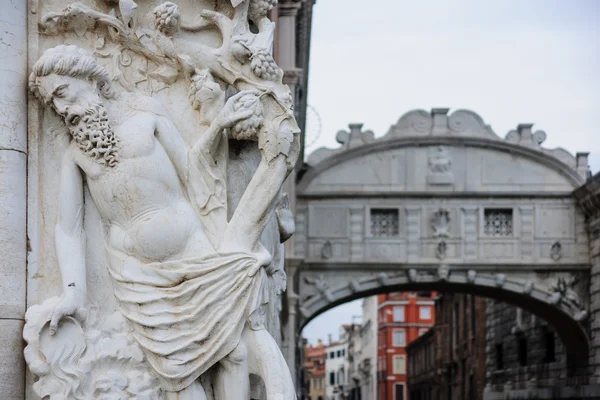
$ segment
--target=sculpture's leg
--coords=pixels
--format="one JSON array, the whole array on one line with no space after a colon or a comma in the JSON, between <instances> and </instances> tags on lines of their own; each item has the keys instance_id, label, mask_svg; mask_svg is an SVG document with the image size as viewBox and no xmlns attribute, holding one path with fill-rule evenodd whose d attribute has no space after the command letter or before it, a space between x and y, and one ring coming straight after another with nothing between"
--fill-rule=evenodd
<instances>
[{"instance_id":1,"label":"sculpture's leg","mask_svg":"<svg viewBox=\"0 0 600 400\"><path fill-rule=\"evenodd\" d=\"M214 384L216 400L247 400L250 398L249 375L248 363L246 345L242 339L234 351L220 361L220 367L217 373Z\"/></svg>"},{"instance_id":2,"label":"sculpture's leg","mask_svg":"<svg viewBox=\"0 0 600 400\"><path fill-rule=\"evenodd\" d=\"M165 400L207 400L207 396L205 391L200 382L196 381L189 386L185 389L181 391L175 392L165 392Z\"/></svg>"},{"instance_id":3,"label":"sculpture's leg","mask_svg":"<svg viewBox=\"0 0 600 400\"><path fill-rule=\"evenodd\" d=\"M249 371L261 377L264 382L266 387L268 400L296 400L296 395L292 379L286 361L273 337L264 329L256 330L246 327L242 337L248 349L248 357Z\"/></svg>"}]
</instances>

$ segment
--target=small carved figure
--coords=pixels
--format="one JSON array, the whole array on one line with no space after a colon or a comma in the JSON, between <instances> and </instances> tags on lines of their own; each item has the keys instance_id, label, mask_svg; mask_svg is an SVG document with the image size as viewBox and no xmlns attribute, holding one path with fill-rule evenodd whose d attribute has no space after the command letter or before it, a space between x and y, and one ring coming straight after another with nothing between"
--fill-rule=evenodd
<instances>
[{"instance_id":1,"label":"small carved figure","mask_svg":"<svg viewBox=\"0 0 600 400\"><path fill-rule=\"evenodd\" d=\"M574 289L576 284L578 283L578 279L576 277L572 277L568 279L563 277L559 277L555 283L551 288L551 290L554 294L550 298L551 303L557 304L564 300L569 302L579 310L583 310L583 305L578 295Z\"/></svg>"},{"instance_id":2,"label":"small carved figure","mask_svg":"<svg viewBox=\"0 0 600 400\"><path fill-rule=\"evenodd\" d=\"M470 283L474 283L477 276L477 272L474 270L468 270L467 275L467 281Z\"/></svg>"},{"instance_id":3,"label":"small carved figure","mask_svg":"<svg viewBox=\"0 0 600 400\"><path fill-rule=\"evenodd\" d=\"M329 240L324 243L322 248L321 251L321 258L326 259L328 259L332 257L332 245L330 241Z\"/></svg>"},{"instance_id":4,"label":"small carved figure","mask_svg":"<svg viewBox=\"0 0 600 400\"><path fill-rule=\"evenodd\" d=\"M304 278L304 282L315 287L318 293L325 297L329 302L334 301L329 291L330 287L328 283L323 274L321 274L315 279L307 277Z\"/></svg>"},{"instance_id":5,"label":"small carved figure","mask_svg":"<svg viewBox=\"0 0 600 400\"><path fill-rule=\"evenodd\" d=\"M407 275L410 282L417 282L419 278L419 275L417 270L415 269L409 269Z\"/></svg>"},{"instance_id":6,"label":"small carved figure","mask_svg":"<svg viewBox=\"0 0 600 400\"><path fill-rule=\"evenodd\" d=\"M442 259L446 258L447 254L447 243L443 240L439 242L436 248L436 257L441 260Z\"/></svg>"},{"instance_id":7,"label":"small carved figure","mask_svg":"<svg viewBox=\"0 0 600 400\"><path fill-rule=\"evenodd\" d=\"M434 173L445 173L450 172L452 165L452 160L447 150L442 146L438 146L435 152L431 155L429 159L429 163L430 171Z\"/></svg>"},{"instance_id":8,"label":"small carved figure","mask_svg":"<svg viewBox=\"0 0 600 400\"><path fill-rule=\"evenodd\" d=\"M446 264L440 264L440 266L438 268L438 278L442 281L447 281L449 277L450 273L450 270L448 265Z\"/></svg>"},{"instance_id":9,"label":"small carved figure","mask_svg":"<svg viewBox=\"0 0 600 400\"><path fill-rule=\"evenodd\" d=\"M450 214L448 210L441 208L433 214L432 219L433 237L450 237L449 227L450 229Z\"/></svg>"}]
</instances>

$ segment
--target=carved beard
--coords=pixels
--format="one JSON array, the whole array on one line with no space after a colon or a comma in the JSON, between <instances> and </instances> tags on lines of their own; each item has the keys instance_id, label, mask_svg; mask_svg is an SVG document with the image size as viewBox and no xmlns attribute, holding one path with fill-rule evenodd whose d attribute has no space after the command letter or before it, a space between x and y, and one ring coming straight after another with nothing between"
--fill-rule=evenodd
<instances>
[{"instance_id":1,"label":"carved beard","mask_svg":"<svg viewBox=\"0 0 600 400\"><path fill-rule=\"evenodd\" d=\"M108 121L108 113L103 103L90 101L88 106L86 107L85 114L75 126L69 126L69 130L72 137L80 149L87 155L93 159L98 163L112 168L118 164L119 158L119 141L111 127Z\"/></svg>"}]
</instances>

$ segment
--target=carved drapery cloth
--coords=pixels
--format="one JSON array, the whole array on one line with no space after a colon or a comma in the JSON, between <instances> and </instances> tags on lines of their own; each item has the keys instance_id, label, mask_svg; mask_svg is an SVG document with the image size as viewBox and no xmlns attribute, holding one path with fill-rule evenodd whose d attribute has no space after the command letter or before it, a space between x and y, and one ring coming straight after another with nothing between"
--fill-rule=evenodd
<instances>
[{"instance_id":1,"label":"carved drapery cloth","mask_svg":"<svg viewBox=\"0 0 600 400\"><path fill-rule=\"evenodd\" d=\"M158 263L144 264L134 258L107 248L109 271L114 281L114 291L122 313L133 325L133 335L167 390L176 391L184 389L216 363L234 350L239 342L244 325L261 305L263 284L266 280L265 264L269 261L249 254L242 253L210 256L196 259L169 261Z\"/></svg>"}]
</instances>

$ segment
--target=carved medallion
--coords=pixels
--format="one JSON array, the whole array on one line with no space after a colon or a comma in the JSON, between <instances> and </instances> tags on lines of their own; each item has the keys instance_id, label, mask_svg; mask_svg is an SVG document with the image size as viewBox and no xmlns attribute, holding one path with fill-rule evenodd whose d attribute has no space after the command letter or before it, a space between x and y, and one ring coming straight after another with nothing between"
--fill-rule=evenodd
<instances>
[{"instance_id":1,"label":"carved medallion","mask_svg":"<svg viewBox=\"0 0 600 400\"><path fill-rule=\"evenodd\" d=\"M450 152L443 146L437 146L429 150L429 160L428 158L429 173L427 179L428 184L433 185L448 185L453 183L454 179L452 171L452 158Z\"/></svg>"},{"instance_id":2,"label":"carved medallion","mask_svg":"<svg viewBox=\"0 0 600 400\"><path fill-rule=\"evenodd\" d=\"M557 261L561 259L563 254L562 244L558 241L557 241L551 246L550 253L550 257L555 261Z\"/></svg>"}]
</instances>

